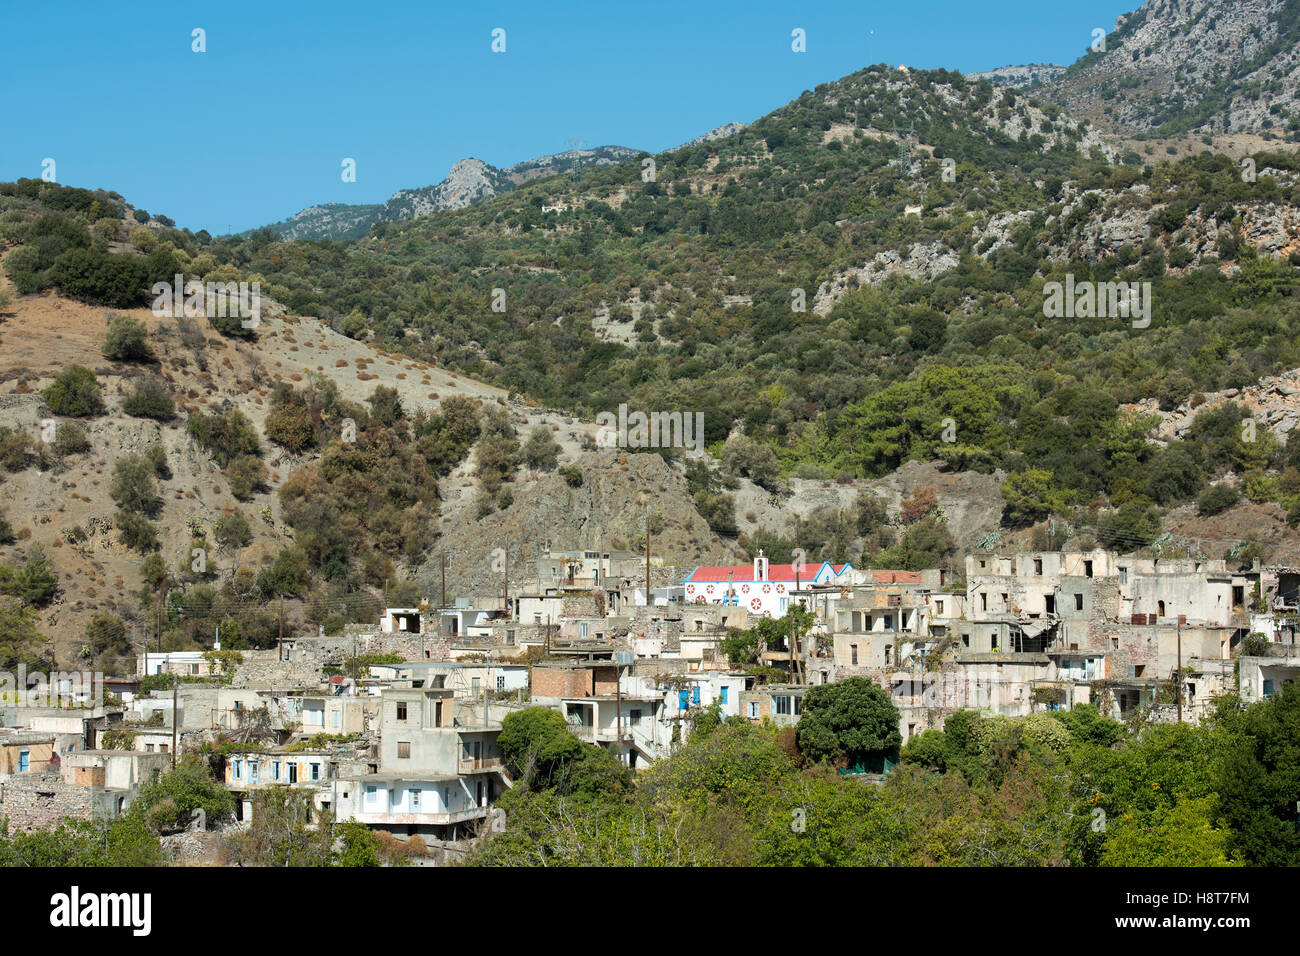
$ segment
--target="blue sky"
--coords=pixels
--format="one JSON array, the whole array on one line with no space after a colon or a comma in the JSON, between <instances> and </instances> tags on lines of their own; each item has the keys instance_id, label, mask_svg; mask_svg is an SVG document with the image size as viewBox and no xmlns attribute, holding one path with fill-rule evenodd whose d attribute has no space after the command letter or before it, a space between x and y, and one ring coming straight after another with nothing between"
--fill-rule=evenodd
<instances>
[{"instance_id":1,"label":"blue sky","mask_svg":"<svg viewBox=\"0 0 1300 956\"><path fill-rule=\"evenodd\" d=\"M679 2L385 3L222 0L214 3L84 2L6 3L0 31L0 181L40 176L43 158L54 158L59 183L116 189L137 206L216 233L260 226L323 202L382 202L399 188L436 184L458 158L471 155L498 166L565 149L568 138L660 151L731 120L751 121L811 88L876 62L973 71L1021 62L1071 62L1084 51L1094 27L1113 28L1116 16L1139 5L1139 0L1081 0L1066 5L1034 0L913 0L909 3ZM791 30L805 30L807 53L791 52ZM342 182L342 159L356 159L357 182ZM506 30L506 53L491 52L491 31ZM206 30L206 53L191 51L193 28Z\"/></svg>"}]
</instances>

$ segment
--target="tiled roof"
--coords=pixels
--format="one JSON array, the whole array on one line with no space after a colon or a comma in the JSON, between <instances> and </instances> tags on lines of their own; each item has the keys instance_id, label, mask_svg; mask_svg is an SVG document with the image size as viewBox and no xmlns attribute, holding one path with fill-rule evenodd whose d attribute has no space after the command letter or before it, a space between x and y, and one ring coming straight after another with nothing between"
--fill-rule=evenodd
<instances>
[{"instance_id":1,"label":"tiled roof","mask_svg":"<svg viewBox=\"0 0 1300 956\"><path fill-rule=\"evenodd\" d=\"M705 582L726 582L729 573L736 582L750 582L755 581L753 566L748 564L729 566L702 566L696 569L687 580L692 583ZM777 581L795 581L794 564L771 564L768 569L768 580ZM811 580L815 575L817 569L808 564L801 569L800 580Z\"/></svg>"}]
</instances>

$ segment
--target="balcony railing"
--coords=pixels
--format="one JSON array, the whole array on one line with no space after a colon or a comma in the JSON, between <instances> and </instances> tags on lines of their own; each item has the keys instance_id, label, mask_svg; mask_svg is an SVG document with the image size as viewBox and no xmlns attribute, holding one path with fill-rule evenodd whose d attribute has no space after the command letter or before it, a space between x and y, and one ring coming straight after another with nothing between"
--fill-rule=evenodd
<instances>
[{"instance_id":1,"label":"balcony railing","mask_svg":"<svg viewBox=\"0 0 1300 956\"><path fill-rule=\"evenodd\" d=\"M480 770L495 769L502 766L502 757L491 757L489 758L461 758L459 761L459 773L466 773Z\"/></svg>"},{"instance_id":2,"label":"balcony railing","mask_svg":"<svg viewBox=\"0 0 1300 956\"><path fill-rule=\"evenodd\" d=\"M599 739L608 740L618 739L618 730L615 726L599 727L589 724L569 723L568 727L569 731L584 741L593 742ZM624 720L622 728L623 739L631 739L634 734L635 725L628 720Z\"/></svg>"}]
</instances>

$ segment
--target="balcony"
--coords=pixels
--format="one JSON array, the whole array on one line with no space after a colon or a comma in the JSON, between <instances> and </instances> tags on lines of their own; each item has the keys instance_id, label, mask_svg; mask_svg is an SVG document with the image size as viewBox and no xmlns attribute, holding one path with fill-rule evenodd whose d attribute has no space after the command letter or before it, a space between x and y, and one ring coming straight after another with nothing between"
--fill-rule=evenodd
<instances>
[{"instance_id":1,"label":"balcony","mask_svg":"<svg viewBox=\"0 0 1300 956\"><path fill-rule=\"evenodd\" d=\"M458 763L458 772L463 774L501 769L502 765L502 757L491 757L487 758L461 758Z\"/></svg>"},{"instance_id":2,"label":"balcony","mask_svg":"<svg viewBox=\"0 0 1300 956\"><path fill-rule=\"evenodd\" d=\"M601 741L613 741L618 739L618 730L616 726L600 727L588 724L569 723L568 730L584 742L594 743ZM628 720L624 720L621 734L626 741L634 737L634 725Z\"/></svg>"}]
</instances>

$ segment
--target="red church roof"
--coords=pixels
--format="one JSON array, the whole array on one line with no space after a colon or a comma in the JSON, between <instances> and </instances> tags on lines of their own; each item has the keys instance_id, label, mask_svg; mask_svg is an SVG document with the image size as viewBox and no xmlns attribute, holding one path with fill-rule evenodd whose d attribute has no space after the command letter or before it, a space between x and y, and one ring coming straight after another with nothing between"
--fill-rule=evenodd
<instances>
[{"instance_id":1,"label":"red church roof","mask_svg":"<svg viewBox=\"0 0 1300 956\"><path fill-rule=\"evenodd\" d=\"M730 573L735 581L745 581L750 582L755 580L753 565L747 564L730 566L701 566L688 578L692 582L726 582ZM775 581L795 580L794 564L770 564L768 570L768 579ZM817 572L818 567L808 563L801 568L800 580L811 580Z\"/></svg>"},{"instance_id":2,"label":"red church roof","mask_svg":"<svg viewBox=\"0 0 1300 956\"><path fill-rule=\"evenodd\" d=\"M726 566L700 566L686 579L692 583L707 582L726 582L729 574L734 582L755 582L753 565L746 564ZM920 572L893 570L874 570L869 573L875 581L882 584L920 584L923 580ZM774 581L795 581L794 564L770 564L768 571L768 579ZM801 569L799 580L808 583L816 576L822 565L807 561ZM849 564L829 565L835 575L842 575Z\"/></svg>"}]
</instances>

